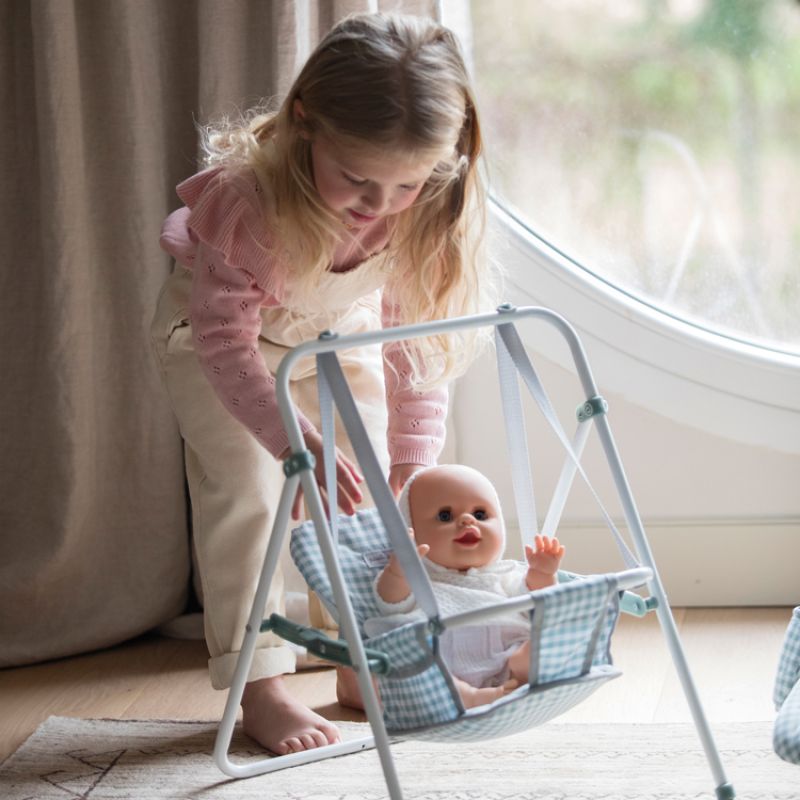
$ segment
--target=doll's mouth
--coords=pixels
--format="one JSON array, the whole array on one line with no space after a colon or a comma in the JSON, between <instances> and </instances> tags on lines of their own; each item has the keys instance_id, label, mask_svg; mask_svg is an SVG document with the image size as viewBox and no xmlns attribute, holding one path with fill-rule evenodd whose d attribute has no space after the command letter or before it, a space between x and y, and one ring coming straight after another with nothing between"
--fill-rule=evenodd
<instances>
[{"instance_id":1,"label":"doll's mouth","mask_svg":"<svg viewBox=\"0 0 800 800\"><path fill-rule=\"evenodd\" d=\"M456 543L464 545L474 545L482 541L480 536L475 530L467 530L454 540Z\"/></svg>"}]
</instances>

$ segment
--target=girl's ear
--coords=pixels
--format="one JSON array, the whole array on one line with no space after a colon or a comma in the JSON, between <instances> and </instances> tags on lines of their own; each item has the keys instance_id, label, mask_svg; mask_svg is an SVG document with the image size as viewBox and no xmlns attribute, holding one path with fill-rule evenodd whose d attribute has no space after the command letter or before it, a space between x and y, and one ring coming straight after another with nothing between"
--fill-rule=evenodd
<instances>
[{"instance_id":1,"label":"girl's ear","mask_svg":"<svg viewBox=\"0 0 800 800\"><path fill-rule=\"evenodd\" d=\"M300 137L307 140L311 140L311 134L308 127L306 113L302 102L298 97L293 101L292 108L293 120L297 128Z\"/></svg>"}]
</instances>

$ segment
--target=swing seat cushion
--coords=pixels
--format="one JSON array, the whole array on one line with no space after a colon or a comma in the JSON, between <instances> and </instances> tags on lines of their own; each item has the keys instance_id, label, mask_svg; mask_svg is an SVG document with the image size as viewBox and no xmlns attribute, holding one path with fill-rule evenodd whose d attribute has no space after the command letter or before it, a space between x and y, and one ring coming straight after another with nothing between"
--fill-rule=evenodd
<instances>
[{"instance_id":1,"label":"swing seat cushion","mask_svg":"<svg viewBox=\"0 0 800 800\"><path fill-rule=\"evenodd\" d=\"M545 624L540 641L539 680L533 685L527 684L489 705L462 711L455 700L456 690L451 686L449 673L437 659L434 640L426 621L410 624L367 640L365 645L388 654L391 665L389 674L377 676L388 733L409 738L443 741L479 741L517 733L553 719L590 695L605 682L622 673L610 664L608 641L617 613L603 608L603 600L609 592L603 575L580 586L574 582L533 593L545 615ZM583 672L587 645L598 616L597 603L586 601L586 590L599 600L601 614L605 614L590 670Z\"/></svg>"},{"instance_id":2,"label":"swing seat cushion","mask_svg":"<svg viewBox=\"0 0 800 800\"><path fill-rule=\"evenodd\" d=\"M773 731L773 744L776 754L786 761L795 764L800 764L800 607L796 607L786 632L780 656L773 697L778 712Z\"/></svg>"},{"instance_id":3,"label":"swing seat cushion","mask_svg":"<svg viewBox=\"0 0 800 800\"><path fill-rule=\"evenodd\" d=\"M387 562L392 549L377 509L368 509L337 519L338 537L337 556L358 627L366 646L383 652L390 658L390 671L378 677L387 732L407 737L454 741L475 741L516 733L555 717L588 696L603 683L621 674L611 664L609 643L619 612L619 597L614 576L593 576L558 584L532 593L543 621L538 650L538 675L534 685L524 685L492 704L464 711L445 665L437 657L436 642L427 620L413 622L369 639L365 634L364 622L379 615L373 588L374 579ZM308 521L292 532L290 548L292 557L306 581L338 622L338 614L313 521Z\"/></svg>"},{"instance_id":4,"label":"swing seat cushion","mask_svg":"<svg viewBox=\"0 0 800 800\"><path fill-rule=\"evenodd\" d=\"M353 516L340 515L337 522L338 534L337 556L347 587L361 636L365 639L364 624L366 620L380 615L373 589L373 583L378 574L387 563L391 552L384 526L376 509L359 509ZM290 554L309 586L338 623L339 617L332 589L318 541L314 521L307 521L292 532L290 543Z\"/></svg>"}]
</instances>

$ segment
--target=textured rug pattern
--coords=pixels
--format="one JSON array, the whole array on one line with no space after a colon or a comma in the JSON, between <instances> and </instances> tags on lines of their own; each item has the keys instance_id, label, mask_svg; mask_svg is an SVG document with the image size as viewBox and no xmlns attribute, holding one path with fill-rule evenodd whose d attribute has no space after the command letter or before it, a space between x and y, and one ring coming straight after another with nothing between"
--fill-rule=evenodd
<instances>
[{"instance_id":1,"label":"textured rug pattern","mask_svg":"<svg viewBox=\"0 0 800 800\"><path fill-rule=\"evenodd\" d=\"M211 760L216 723L94 720L51 717L0 768L0 796L6 800L224 800L382 800L387 794L376 752L371 750L244 780L231 780L218 771ZM600 725L552 723L521 734L474 745L438 745L410 742L395 743L393 754L406 800L714 800L714 783L693 726L685 724L643 725ZM771 751L771 724L764 722L715 726L715 735L727 775L742 800L800 800L800 768L781 761ZM247 738L236 734L230 755L237 762L264 756ZM350 723L339 723L346 738L367 735L369 726Z\"/></svg>"}]
</instances>

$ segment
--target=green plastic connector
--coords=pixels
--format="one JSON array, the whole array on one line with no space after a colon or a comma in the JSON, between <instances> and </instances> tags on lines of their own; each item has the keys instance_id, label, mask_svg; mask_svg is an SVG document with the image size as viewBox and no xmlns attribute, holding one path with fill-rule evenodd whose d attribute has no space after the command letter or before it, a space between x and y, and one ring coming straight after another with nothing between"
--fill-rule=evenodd
<instances>
[{"instance_id":1,"label":"green plastic connector","mask_svg":"<svg viewBox=\"0 0 800 800\"><path fill-rule=\"evenodd\" d=\"M715 789L718 800L732 800L736 797L734 789L732 785L728 783L724 783L726 784L722 784Z\"/></svg>"},{"instance_id":2,"label":"green plastic connector","mask_svg":"<svg viewBox=\"0 0 800 800\"><path fill-rule=\"evenodd\" d=\"M311 470L315 469L316 461L312 451L305 450L298 453L291 453L283 462L283 470L284 474L287 478L300 472L307 469Z\"/></svg>"},{"instance_id":3,"label":"green plastic connector","mask_svg":"<svg viewBox=\"0 0 800 800\"><path fill-rule=\"evenodd\" d=\"M643 617L648 613L658 607L658 602L656 597L642 597L634 592L624 591L620 603L620 610L632 616Z\"/></svg>"},{"instance_id":4,"label":"green plastic connector","mask_svg":"<svg viewBox=\"0 0 800 800\"><path fill-rule=\"evenodd\" d=\"M633 591L622 591L620 602L620 611L629 615L639 617L644 617L648 613L654 610L658 607L658 602L657 598L651 596L643 597ZM558 570L557 577L559 582L568 582L581 578L578 574L562 570Z\"/></svg>"},{"instance_id":5,"label":"green plastic connector","mask_svg":"<svg viewBox=\"0 0 800 800\"><path fill-rule=\"evenodd\" d=\"M350 657L349 647L346 641L340 639L334 640L317 629L293 622L278 614L273 614L267 619L262 622L260 628L261 632L271 631L286 640L303 647L309 652L323 659L345 666L354 666ZM390 659L385 653L371 648L365 649L370 672L377 674L387 674L390 668Z\"/></svg>"},{"instance_id":6,"label":"green plastic connector","mask_svg":"<svg viewBox=\"0 0 800 800\"><path fill-rule=\"evenodd\" d=\"M576 414L579 422L584 422L592 417L606 413L608 409L608 404L602 396L596 396L587 400L578 407Z\"/></svg>"}]
</instances>

